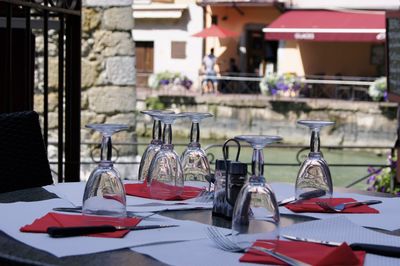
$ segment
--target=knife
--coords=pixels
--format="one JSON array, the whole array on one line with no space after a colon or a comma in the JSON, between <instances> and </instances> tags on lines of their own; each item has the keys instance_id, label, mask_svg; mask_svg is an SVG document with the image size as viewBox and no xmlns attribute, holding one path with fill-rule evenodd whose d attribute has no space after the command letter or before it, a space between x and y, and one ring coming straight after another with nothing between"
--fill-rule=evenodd
<instances>
[{"instance_id":1,"label":"knife","mask_svg":"<svg viewBox=\"0 0 400 266\"><path fill-rule=\"evenodd\" d=\"M78 213L82 213L82 207L56 207L52 209L54 210L53 211L63 212ZM138 211L140 212L132 211L127 211L127 217L141 217L140 213L151 213L148 211Z\"/></svg>"},{"instance_id":2,"label":"knife","mask_svg":"<svg viewBox=\"0 0 400 266\"><path fill-rule=\"evenodd\" d=\"M89 234L99 233L112 232L123 230L128 230L133 231L140 230L155 229L159 229L172 227L176 227L179 225L154 225L132 226L120 226L104 225L99 226L89 226L67 227L49 227L46 232L52 237L58 238L63 237L79 236Z\"/></svg>"},{"instance_id":3,"label":"knife","mask_svg":"<svg viewBox=\"0 0 400 266\"><path fill-rule=\"evenodd\" d=\"M297 201L295 197L290 197L285 199L278 202L278 206L283 206L289 203L294 203L303 200L319 197L323 196L327 193L323 190L319 189L311 191L308 192L305 192L299 195L299 199L297 199Z\"/></svg>"},{"instance_id":4,"label":"knife","mask_svg":"<svg viewBox=\"0 0 400 266\"><path fill-rule=\"evenodd\" d=\"M400 258L400 247L381 245L374 244L358 243L353 243L349 245L353 251L354 249L355 251L360 250L365 251L368 253L370 253L383 256L394 257ZM287 235L282 235L282 237L292 240L297 241L307 242L327 245L332 246L340 246L343 242L326 241L307 238L298 237Z\"/></svg>"}]
</instances>

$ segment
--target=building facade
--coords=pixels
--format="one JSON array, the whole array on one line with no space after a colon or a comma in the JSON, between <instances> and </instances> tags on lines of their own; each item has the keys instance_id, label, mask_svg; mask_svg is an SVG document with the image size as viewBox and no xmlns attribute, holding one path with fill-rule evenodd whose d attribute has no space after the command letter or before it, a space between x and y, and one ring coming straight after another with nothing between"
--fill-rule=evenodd
<instances>
[{"instance_id":1,"label":"building facade","mask_svg":"<svg viewBox=\"0 0 400 266\"><path fill-rule=\"evenodd\" d=\"M177 0L157 0L149 1L137 0L133 2L133 15L135 22L135 26L132 32L133 38L135 42L136 58L137 86L146 86L148 77L152 73L157 73L165 71L178 72L190 78L191 80L196 81L201 63L203 47L202 39L193 37L191 35L203 29L203 9L193 1Z\"/></svg>"},{"instance_id":2,"label":"building facade","mask_svg":"<svg viewBox=\"0 0 400 266\"><path fill-rule=\"evenodd\" d=\"M205 26L209 26L213 23L241 33L238 38L220 39L216 42L212 40L206 41L206 51L215 46L218 52L220 68L225 70L228 66L229 58L234 57L240 64L240 69L242 73L263 75L270 72L285 73L290 72L302 76L315 75L328 76L343 76L376 77L385 75L385 57L384 53L385 35L385 10L399 9L399 3L393 0L377 1L334 1L315 1L307 0L273 1L263 0L245 1L199 0L198 4L206 9ZM293 32L292 37L281 37L288 33L286 21L273 29L280 32L280 36L270 37L269 26L274 24L290 13L306 12L303 17L297 16L292 22L299 25L310 17L323 10L337 15L330 23L336 27L342 23L340 14L346 14L346 19L350 19L350 24L345 26L344 31L349 31L347 39L336 38L332 32L331 37L323 40L312 37L314 33L303 31ZM376 31L376 39L365 39L370 27ZM309 28L318 28L323 31L327 27L322 24L310 24ZM360 38L354 38L359 32L352 32L353 28L362 33ZM327 18L321 17L315 20L324 22ZM371 19L376 21L375 25L368 25ZM330 31L339 29L326 29Z\"/></svg>"}]
</instances>

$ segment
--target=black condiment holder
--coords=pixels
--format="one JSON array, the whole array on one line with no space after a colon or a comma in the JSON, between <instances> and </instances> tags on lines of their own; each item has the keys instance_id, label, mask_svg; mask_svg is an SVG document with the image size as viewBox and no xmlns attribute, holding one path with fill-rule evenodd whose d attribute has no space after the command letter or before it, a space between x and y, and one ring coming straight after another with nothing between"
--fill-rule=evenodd
<instances>
[{"instance_id":1,"label":"black condiment holder","mask_svg":"<svg viewBox=\"0 0 400 266\"><path fill-rule=\"evenodd\" d=\"M223 152L224 159L221 163L221 160L217 160L216 165L216 170L222 170L219 168L225 168L225 190L224 195L217 195L217 193L221 193L221 191L216 191L216 195L214 198L213 215L222 217L230 220L232 219L233 209L238 195L241 189L246 181L247 171L247 164L239 162L239 159L241 147L239 142L235 139L228 139L224 144L222 148ZM228 144L233 141L237 146L237 150L236 159L233 161L228 159ZM224 167L220 166L223 161Z\"/></svg>"}]
</instances>

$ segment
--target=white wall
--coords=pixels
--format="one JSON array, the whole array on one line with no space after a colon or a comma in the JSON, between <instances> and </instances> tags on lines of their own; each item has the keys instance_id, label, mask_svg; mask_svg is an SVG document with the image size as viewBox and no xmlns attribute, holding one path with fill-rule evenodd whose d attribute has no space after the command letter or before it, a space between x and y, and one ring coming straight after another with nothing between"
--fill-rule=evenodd
<instances>
[{"instance_id":1,"label":"white wall","mask_svg":"<svg viewBox=\"0 0 400 266\"><path fill-rule=\"evenodd\" d=\"M132 31L134 41L154 41L154 72L158 72L167 70L175 72L180 72L186 75L194 82L196 82L198 78L198 71L201 65L203 47L201 38L191 37L191 35L203 29L203 9L194 3L188 3L189 18L188 25L179 19L175 20L153 19L147 21L136 20L134 28ZM171 41L186 41L186 59L171 59Z\"/></svg>"},{"instance_id":2,"label":"white wall","mask_svg":"<svg viewBox=\"0 0 400 266\"><path fill-rule=\"evenodd\" d=\"M277 66L277 74L290 73L295 73L300 76L304 76L304 71L303 64L299 48L298 47L298 43L295 41L280 41L279 44L277 58L278 65Z\"/></svg>"}]
</instances>

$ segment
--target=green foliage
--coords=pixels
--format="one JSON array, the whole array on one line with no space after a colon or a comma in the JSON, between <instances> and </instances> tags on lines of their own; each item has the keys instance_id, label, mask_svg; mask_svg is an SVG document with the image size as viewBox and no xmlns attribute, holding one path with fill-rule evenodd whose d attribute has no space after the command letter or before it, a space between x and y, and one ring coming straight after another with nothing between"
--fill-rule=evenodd
<instances>
[{"instance_id":1,"label":"green foliage","mask_svg":"<svg viewBox=\"0 0 400 266\"><path fill-rule=\"evenodd\" d=\"M369 177L366 184L369 184L368 190L388 193L392 193L400 197L400 184L396 182L396 162L397 164L396 158L392 158L391 156L388 156L388 161L391 165L390 167L386 167L378 171L371 167L367 170L371 173L376 172Z\"/></svg>"},{"instance_id":2,"label":"green foliage","mask_svg":"<svg viewBox=\"0 0 400 266\"><path fill-rule=\"evenodd\" d=\"M165 108L165 106L163 102L162 103L158 97L147 97L145 101L146 105L146 109L151 110L164 110Z\"/></svg>"},{"instance_id":3,"label":"green foliage","mask_svg":"<svg viewBox=\"0 0 400 266\"><path fill-rule=\"evenodd\" d=\"M377 79L370 85L368 92L370 97L375 101L379 101L386 100L387 94L387 81L386 77L382 77Z\"/></svg>"}]
</instances>

